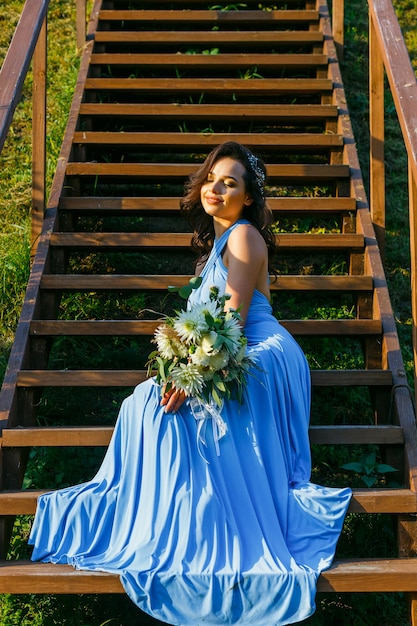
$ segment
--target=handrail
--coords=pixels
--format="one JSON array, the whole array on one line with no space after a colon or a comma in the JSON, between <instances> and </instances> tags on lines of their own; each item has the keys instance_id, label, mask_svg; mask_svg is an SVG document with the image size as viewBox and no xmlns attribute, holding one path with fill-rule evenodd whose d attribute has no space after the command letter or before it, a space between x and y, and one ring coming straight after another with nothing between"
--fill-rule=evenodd
<instances>
[{"instance_id":1,"label":"handrail","mask_svg":"<svg viewBox=\"0 0 417 626\"><path fill-rule=\"evenodd\" d=\"M33 97L32 132L32 232L31 239L33 256L36 250L36 246L42 227L46 202L46 100L47 64L47 14L50 0L26 0L19 21L0 71L0 153L3 148L19 101L30 65L33 59ZM77 12L77 47L81 47L85 41L86 23L86 0L76 0Z\"/></svg>"},{"instance_id":2,"label":"handrail","mask_svg":"<svg viewBox=\"0 0 417 626\"><path fill-rule=\"evenodd\" d=\"M380 247L384 250L385 208L384 123L384 69L387 76L403 136L408 159L411 272L412 325L414 365L414 391L417 396L417 273L416 269L417 259L417 83L397 17L391 0L368 0L369 7L370 39L369 51L370 81L370 125L371 139L370 162L370 202L372 218Z\"/></svg>"},{"instance_id":3,"label":"handrail","mask_svg":"<svg viewBox=\"0 0 417 626\"><path fill-rule=\"evenodd\" d=\"M332 9L332 33L335 46L339 61L343 60L344 38L344 0L333 0Z\"/></svg>"}]
</instances>

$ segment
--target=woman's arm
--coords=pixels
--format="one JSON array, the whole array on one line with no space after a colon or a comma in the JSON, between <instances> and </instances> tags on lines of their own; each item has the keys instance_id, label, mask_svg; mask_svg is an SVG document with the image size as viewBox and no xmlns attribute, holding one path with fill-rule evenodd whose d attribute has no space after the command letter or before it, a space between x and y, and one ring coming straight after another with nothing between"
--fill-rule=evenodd
<instances>
[{"instance_id":1,"label":"woman's arm","mask_svg":"<svg viewBox=\"0 0 417 626\"><path fill-rule=\"evenodd\" d=\"M268 267L268 251L264 240L256 228L248 224L242 224L230 234L226 250L223 257L223 261L228 270L228 277L225 292L231 295L231 299L226 302L226 307L236 309L243 304L240 314L245 324L254 289L263 292L269 300Z\"/></svg>"}]
</instances>

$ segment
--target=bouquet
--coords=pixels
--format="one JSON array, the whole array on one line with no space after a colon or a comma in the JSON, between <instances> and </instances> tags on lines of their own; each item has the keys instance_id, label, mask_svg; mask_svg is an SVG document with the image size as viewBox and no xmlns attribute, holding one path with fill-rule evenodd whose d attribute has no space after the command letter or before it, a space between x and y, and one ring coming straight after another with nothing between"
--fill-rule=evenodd
<instances>
[{"instance_id":1,"label":"bouquet","mask_svg":"<svg viewBox=\"0 0 417 626\"><path fill-rule=\"evenodd\" d=\"M186 396L195 398L201 405L222 407L224 398L235 398L242 402L247 373L255 363L246 353L247 340L242 331L239 310L230 309L226 311L225 304L230 297L228 294L220 295L218 287L214 286L210 288L209 302L196 304L187 310L176 311L175 317L166 317L163 323L155 331L153 342L157 344L157 349L149 355L148 374L156 368L156 381L162 385L162 393L173 387L184 392ZM169 292L177 292L182 298L187 299L193 289L197 289L203 280L199 277L194 277L187 286L181 288L169 287Z\"/></svg>"}]
</instances>

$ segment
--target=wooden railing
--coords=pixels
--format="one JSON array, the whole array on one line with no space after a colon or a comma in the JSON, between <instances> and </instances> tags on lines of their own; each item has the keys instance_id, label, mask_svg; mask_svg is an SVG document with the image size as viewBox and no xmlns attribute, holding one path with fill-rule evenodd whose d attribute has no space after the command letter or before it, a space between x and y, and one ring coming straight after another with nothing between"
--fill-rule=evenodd
<instances>
[{"instance_id":1,"label":"wooden railing","mask_svg":"<svg viewBox=\"0 0 417 626\"><path fill-rule=\"evenodd\" d=\"M369 8L369 64L370 132L370 201L371 213L382 257L384 257L385 216L386 211L384 150L384 78L386 74L394 102L407 153L409 184L409 204L411 267L411 286L414 368L414 391L417 395L417 279L416 275L417 253L417 83L402 33L391 0L368 0Z\"/></svg>"},{"instance_id":2,"label":"wooden railing","mask_svg":"<svg viewBox=\"0 0 417 626\"><path fill-rule=\"evenodd\" d=\"M46 96L47 74L47 14L50 0L27 0L25 4L8 51L0 71L0 152L2 151L17 106L21 96L25 80L32 61L33 81L32 147L32 254L36 249L36 244L42 228L46 199L46 119L47 107ZM77 45L80 49L84 45L86 34L86 0L76 0L77 14Z\"/></svg>"}]
</instances>

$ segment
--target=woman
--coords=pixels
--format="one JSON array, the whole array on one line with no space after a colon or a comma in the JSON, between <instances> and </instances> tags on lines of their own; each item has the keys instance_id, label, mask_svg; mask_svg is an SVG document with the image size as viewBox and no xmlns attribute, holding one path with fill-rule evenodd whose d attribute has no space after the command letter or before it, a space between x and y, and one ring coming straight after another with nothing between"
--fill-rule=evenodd
<instances>
[{"instance_id":1,"label":"woman","mask_svg":"<svg viewBox=\"0 0 417 626\"><path fill-rule=\"evenodd\" d=\"M310 402L310 376L306 360L297 343L273 316L269 302L268 251L273 249L273 236L269 228L270 216L263 194L265 171L264 164L242 145L230 141L214 150L189 182L181 205L194 227L193 244L199 250L202 284L189 298L189 306L208 300L210 286L215 285L232 296L226 306L240 309L250 356L257 360L257 367L249 377L242 404L228 399L220 412L228 430L218 443L211 428L206 428L204 455L200 451L199 430L188 399L175 388L164 394L152 379L141 384L123 404L106 457L99 472L92 481L40 497L30 540L35 546L32 559L71 564L76 567L118 573L129 596L145 612L172 625L223 624L285 625L303 620L313 612L317 576L331 563L351 494L350 489L329 489L310 484L310 456L308 434Z\"/></svg>"}]
</instances>

